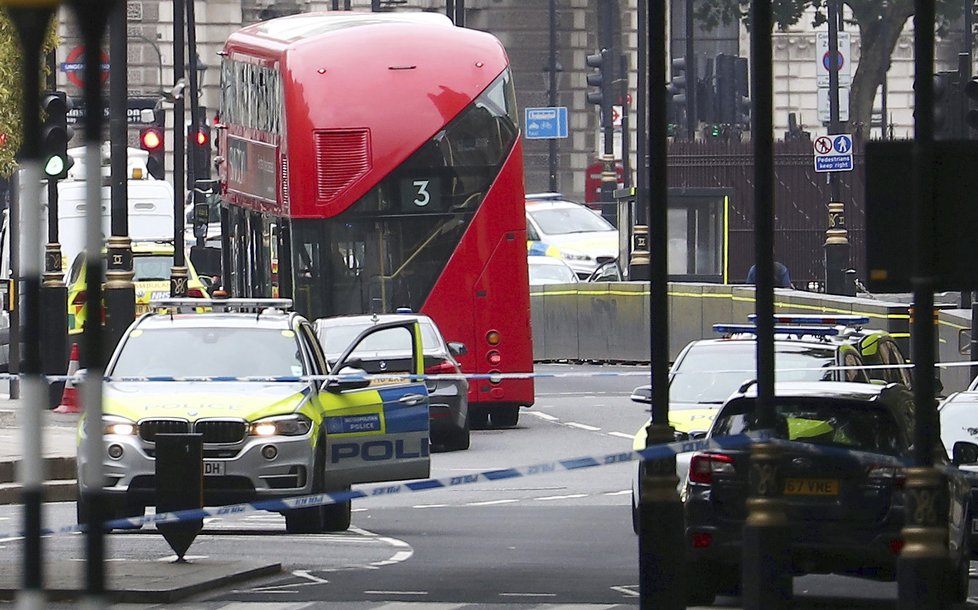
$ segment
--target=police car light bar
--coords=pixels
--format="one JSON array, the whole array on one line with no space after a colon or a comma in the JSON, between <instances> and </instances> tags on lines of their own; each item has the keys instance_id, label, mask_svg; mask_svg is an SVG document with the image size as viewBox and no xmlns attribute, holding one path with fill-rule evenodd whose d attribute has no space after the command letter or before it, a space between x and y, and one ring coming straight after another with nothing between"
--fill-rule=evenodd
<instances>
[{"instance_id":1,"label":"police car light bar","mask_svg":"<svg viewBox=\"0 0 978 610\"><path fill-rule=\"evenodd\" d=\"M775 334L807 335L814 336L834 336L839 334L839 329L834 327L826 326L809 326L799 325L783 326L775 325L774 330ZM757 334L757 327L752 324L713 324L713 331L726 335L741 334Z\"/></svg>"},{"instance_id":2,"label":"police car light bar","mask_svg":"<svg viewBox=\"0 0 978 610\"><path fill-rule=\"evenodd\" d=\"M867 316L844 314L833 315L815 314L775 314L773 317L775 324L817 324L830 325L857 326L870 323L870 318ZM749 314L748 319L752 322L756 322L757 314Z\"/></svg>"},{"instance_id":3,"label":"police car light bar","mask_svg":"<svg viewBox=\"0 0 978 610\"><path fill-rule=\"evenodd\" d=\"M181 313L193 312L200 308L205 307L218 312L257 313L266 309L280 309L284 310L291 309L293 301L287 298L190 298L168 297L170 298L154 299L150 301L150 308L155 309L166 309Z\"/></svg>"}]
</instances>

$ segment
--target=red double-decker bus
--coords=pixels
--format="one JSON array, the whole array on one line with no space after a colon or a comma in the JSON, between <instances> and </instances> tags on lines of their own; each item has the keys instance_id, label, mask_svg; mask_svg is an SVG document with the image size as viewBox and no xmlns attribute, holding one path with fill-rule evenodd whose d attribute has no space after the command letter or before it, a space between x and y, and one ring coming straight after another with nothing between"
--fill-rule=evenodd
<instances>
[{"instance_id":1,"label":"red double-decker bus","mask_svg":"<svg viewBox=\"0 0 978 610\"><path fill-rule=\"evenodd\" d=\"M403 307L432 316L448 340L465 342L469 353L459 358L465 372L489 376L469 382L471 424L516 425L520 407L534 403L533 378L494 375L533 371L527 267L522 147L512 78L505 50L493 35L454 26L445 16L432 13L363 13L337 12L294 15L250 25L229 36L223 51L219 173L225 210L222 226L225 281L233 295L292 297L298 310L310 318L347 314L386 313Z\"/></svg>"}]
</instances>

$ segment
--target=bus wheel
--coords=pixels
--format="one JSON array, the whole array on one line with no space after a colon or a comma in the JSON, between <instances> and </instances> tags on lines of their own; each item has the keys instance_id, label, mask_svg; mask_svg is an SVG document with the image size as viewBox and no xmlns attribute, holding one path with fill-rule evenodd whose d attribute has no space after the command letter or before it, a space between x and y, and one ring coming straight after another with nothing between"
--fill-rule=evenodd
<instances>
[{"instance_id":1,"label":"bus wheel","mask_svg":"<svg viewBox=\"0 0 978 610\"><path fill-rule=\"evenodd\" d=\"M513 427L518 424L520 407L517 405L512 406L496 407L493 410L491 416L492 422L495 427Z\"/></svg>"},{"instance_id":2,"label":"bus wheel","mask_svg":"<svg viewBox=\"0 0 978 610\"><path fill-rule=\"evenodd\" d=\"M470 427L472 429L484 429L488 427L489 421L489 412L487 408L478 407L469 411Z\"/></svg>"}]
</instances>

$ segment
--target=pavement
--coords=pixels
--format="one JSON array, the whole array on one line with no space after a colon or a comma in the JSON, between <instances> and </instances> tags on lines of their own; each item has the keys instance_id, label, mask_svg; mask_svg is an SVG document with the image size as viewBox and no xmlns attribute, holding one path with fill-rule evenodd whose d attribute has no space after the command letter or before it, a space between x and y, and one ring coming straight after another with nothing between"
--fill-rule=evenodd
<instances>
[{"instance_id":1,"label":"pavement","mask_svg":"<svg viewBox=\"0 0 978 610\"><path fill-rule=\"evenodd\" d=\"M282 567L280 563L233 558L209 558L181 562L161 562L156 559L116 561L107 561L106 582L107 595L113 602L157 604L169 603L232 584L281 573ZM40 441L45 464L45 502L74 502L77 496L76 463L76 434L79 417L78 413L58 413L48 410L43 411L40 439L26 439L21 423L21 413L25 406L21 400L0 394L0 505L20 504L20 485L17 481L17 470L26 444ZM49 601L81 600L85 591L85 561L44 557L44 591ZM10 562L0 573L0 601L15 599L23 583L22 564ZM69 524L43 524L54 529Z\"/></svg>"}]
</instances>

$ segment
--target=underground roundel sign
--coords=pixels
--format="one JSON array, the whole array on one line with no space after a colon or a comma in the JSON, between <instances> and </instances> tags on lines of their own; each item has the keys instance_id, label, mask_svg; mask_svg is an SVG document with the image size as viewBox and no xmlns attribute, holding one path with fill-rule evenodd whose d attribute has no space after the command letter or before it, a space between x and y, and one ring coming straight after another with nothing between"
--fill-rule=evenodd
<instances>
[{"instance_id":1,"label":"underground roundel sign","mask_svg":"<svg viewBox=\"0 0 978 610\"><path fill-rule=\"evenodd\" d=\"M66 73L68 79L71 83L80 88L84 86L85 54L85 46L75 46L66 57L66 61L61 64L61 71ZM103 83L107 82L109 75L109 56L103 49L100 53L101 71L101 79Z\"/></svg>"}]
</instances>

